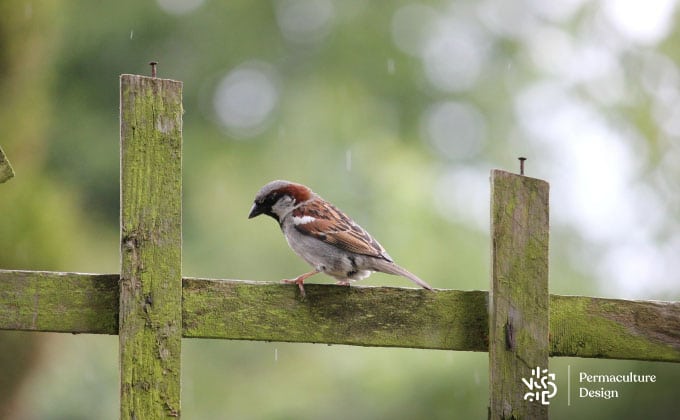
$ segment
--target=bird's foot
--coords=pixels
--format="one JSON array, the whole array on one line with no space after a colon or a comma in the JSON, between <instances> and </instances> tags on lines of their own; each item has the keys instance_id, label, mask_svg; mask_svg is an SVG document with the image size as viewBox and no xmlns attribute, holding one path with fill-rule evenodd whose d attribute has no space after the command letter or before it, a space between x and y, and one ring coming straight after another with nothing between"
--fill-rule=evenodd
<instances>
[{"instance_id":1,"label":"bird's foot","mask_svg":"<svg viewBox=\"0 0 680 420\"><path fill-rule=\"evenodd\" d=\"M297 284L299 288L301 295L304 298L306 296L304 288L304 278L301 276L295 279L284 279L283 278L282 283L291 284Z\"/></svg>"},{"instance_id":2,"label":"bird's foot","mask_svg":"<svg viewBox=\"0 0 680 420\"><path fill-rule=\"evenodd\" d=\"M349 287L350 285L350 281L348 280L338 280L336 283L336 285L346 286Z\"/></svg>"},{"instance_id":3,"label":"bird's foot","mask_svg":"<svg viewBox=\"0 0 680 420\"><path fill-rule=\"evenodd\" d=\"M313 275L318 273L319 271L315 270L301 275L294 279L286 279L282 280L282 283L291 284L297 284L301 293L301 295L303 298L306 296L303 283L304 283L304 280Z\"/></svg>"}]
</instances>

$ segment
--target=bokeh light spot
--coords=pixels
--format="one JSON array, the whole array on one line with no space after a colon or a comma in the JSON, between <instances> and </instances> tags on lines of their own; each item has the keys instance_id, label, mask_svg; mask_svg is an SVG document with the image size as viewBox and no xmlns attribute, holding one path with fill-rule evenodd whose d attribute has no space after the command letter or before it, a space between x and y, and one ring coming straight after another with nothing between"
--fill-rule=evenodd
<instances>
[{"instance_id":1,"label":"bokeh light spot","mask_svg":"<svg viewBox=\"0 0 680 420\"><path fill-rule=\"evenodd\" d=\"M278 25L283 35L287 40L298 43L305 43L316 42L324 38L329 33L334 13L334 8L332 3L328 0L281 0L276 3L276 17Z\"/></svg>"},{"instance_id":2,"label":"bokeh light spot","mask_svg":"<svg viewBox=\"0 0 680 420\"><path fill-rule=\"evenodd\" d=\"M423 136L436 153L450 159L464 159L476 156L482 148L486 135L486 121L482 114L471 104L449 101L435 104L428 108L422 117L421 128Z\"/></svg>"},{"instance_id":3,"label":"bokeh light spot","mask_svg":"<svg viewBox=\"0 0 680 420\"><path fill-rule=\"evenodd\" d=\"M214 107L220 123L233 135L239 138L246 138L254 136L264 130L278 102L279 96L274 70L267 63L257 62L248 62L234 69L223 78L216 88L214 99Z\"/></svg>"},{"instance_id":4,"label":"bokeh light spot","mask_svg":"<svg viewBox=\"0 0 680 420\"><path fill-rule=\"evenodd\" d=\"M606 17L618 31L622 35L631 40L644 44L655 44L664 39L671 32L676 1L673 0L623 1L615 0L606 0L604 4L603 11Z\"/></svg>"},{"instance_id":5,"label":"bokeh light spot","mask_svg":"<svg viewBox=\"0 0 680 420\"><path fill-rule=\"evenodd\" d=\"M410 4L400 8L394 13L391 26L392 38L396 46L402 51L413 56L420 56L426 41L428 33L428 28L437 16L436 12L431 7L420 4Z\"/></svg>"},{"instance_id":6,"label":"bokeh light spot","mask_svg":"<svg viewBox=\"0 0 680 420\"><path fill-rule=\"evenodd\" d=\"M157 0L159 7L164 11L170 14L180 15L188 13L196 9L201 6L204 2L204 0Z\"/></svg>"},{"instance_id":7,"label":"bokeh light spot","mask_svg":"<svg viewBox=\"0 0 680 420\"><path fill-rule=\"evenodd\" d=\"M449 19L442 19L433 28L427 40L422 54L426 77L435 88L447 92L457 92L471 89L475 85L484 63L487 43L480 31L473 26L460 21Z\"/></svg>"}]
</instances>

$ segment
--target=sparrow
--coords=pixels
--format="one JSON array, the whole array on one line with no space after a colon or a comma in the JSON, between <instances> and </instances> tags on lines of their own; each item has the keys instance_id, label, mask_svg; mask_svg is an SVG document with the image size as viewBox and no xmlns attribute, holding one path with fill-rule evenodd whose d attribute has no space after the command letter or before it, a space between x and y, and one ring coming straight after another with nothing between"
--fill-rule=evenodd
<instances>
[{"instance_id":1,"label":"sparrow","mask_svg":"<svg viewBox=\"0 0 680 420\"><path fill-rule=\"evenodd\" d=\"M283 280L284 283L297 284L303 298L305 294L303 283L306 279L318 273L324 273L336 279L338 284L348 286L351 281L365 279L375 271L405 277L422 287L431 291L432 287L415 275L396 264L381 245L365 230L343 212L304 185L282 180L275 180L262 187L256 196L248 217L250 219L263 214L270 216L278 222L290 248L314 269L291 280Z\"/></svg>"}]
</instances>

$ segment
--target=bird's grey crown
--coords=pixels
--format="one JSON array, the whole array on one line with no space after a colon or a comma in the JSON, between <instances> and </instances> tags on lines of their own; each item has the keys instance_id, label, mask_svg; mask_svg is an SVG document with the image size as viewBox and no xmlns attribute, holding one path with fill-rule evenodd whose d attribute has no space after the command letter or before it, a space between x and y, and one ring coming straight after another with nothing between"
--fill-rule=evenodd
<instances>
[{"instance_id":1,"label":"bird's grey crown","mask_svg":"<svg viewBox=\"0 0 680 420\"><path fill-rule=\"evenodd\" d=\"M268 183L261 188L256 195L255 202L264 200L268 195L275 191L294 183L284 180L275 180Z\"/></svg>"}]
</instances>

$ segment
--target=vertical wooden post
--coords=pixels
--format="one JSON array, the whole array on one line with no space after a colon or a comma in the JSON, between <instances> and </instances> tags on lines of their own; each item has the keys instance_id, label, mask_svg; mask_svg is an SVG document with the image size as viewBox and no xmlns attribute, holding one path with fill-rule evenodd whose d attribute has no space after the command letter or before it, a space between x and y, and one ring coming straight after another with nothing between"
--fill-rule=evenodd
<instances>
[{"instance_id":1,"label":"vertical wooden post","mask_svg":"<svg viewBox=\"0 0 680 420\"><path fill-rule=\"evenodd\" d=\"M181 212L182 82L132 75L122 75L120 79L120 144L121 148L120 213L121 266L120 281L119 335L121 419L154 419L180 416L180 358L182 327L181 308L182 291L181 274Z\"/></svg>"},{"instance_id":2,"label":"vertical wooden post","mask_svg":"<svg viewBox=\"0 0 680 420\"><path fill-rule=\"evenodd\" d=\"M547 369L549 357L549 297L548 286L549 186L547 182L494 169L491 175L491 210L492 264L489 323L490 419L548 419L548 406L525 396L530 391L521 378L531 381L532 369Z\"/></svg>"},{"instance_id":3,"label":"vertical wooden post","mask_svg":"<svg viewBox=\"0 0 680 420\"><path fill-rule=\"evenodd\" d=\"M5 182L14 176L14 172L11 165L9 161L6 157L1 146L0 149L0 184Z\"/></svg>"}]
</instances>

